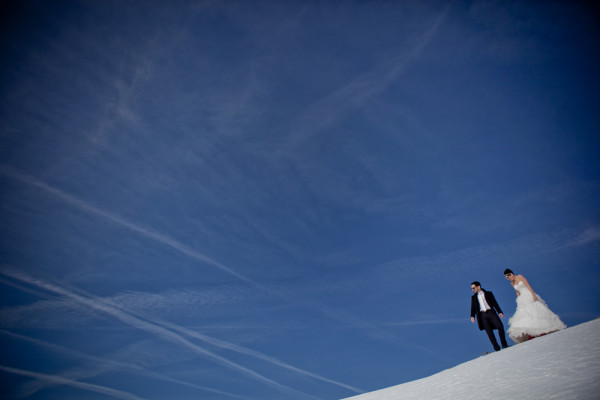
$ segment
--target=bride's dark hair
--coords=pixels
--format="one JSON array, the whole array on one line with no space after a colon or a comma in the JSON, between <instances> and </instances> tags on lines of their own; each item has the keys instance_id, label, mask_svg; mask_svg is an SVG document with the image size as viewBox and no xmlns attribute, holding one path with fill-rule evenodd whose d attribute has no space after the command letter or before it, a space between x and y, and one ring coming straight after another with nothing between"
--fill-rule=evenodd
<instances>
[{"instance_id":1,"label":"bride's dark hair","mask_svg":"<svg viewBox=\"0 0 600 400\"><path fill-rule=\"evenodd\" d=\"M513 271L509 269L505 269L504 274L505 275L509 274L513 274L514 275Z\"/></svg>"}]
</instances>

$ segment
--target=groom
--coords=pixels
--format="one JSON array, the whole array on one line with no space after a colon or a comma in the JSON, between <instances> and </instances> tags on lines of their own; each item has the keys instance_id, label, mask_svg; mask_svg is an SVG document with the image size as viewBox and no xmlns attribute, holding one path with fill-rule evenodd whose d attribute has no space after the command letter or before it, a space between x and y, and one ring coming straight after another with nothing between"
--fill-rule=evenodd
<instances>
[{"instance_id":1,"label":"groom","mask_svg":"<svg viewBox=\"0 0 600 400\"><path fill-rule=\"evenodd\" d=\"M509 347L506 341L505 336L504 328L500 318L502 318L503 314L492 292L483 290L479 282L475 281L471 284L471 288L474 292L471 303L471 322L474 323L476 315L478 324L480 330L485 330L495 350L499 352L500 348L493 332L494 329L497 329L503 349Z\"/></svg>"}]
</instances>

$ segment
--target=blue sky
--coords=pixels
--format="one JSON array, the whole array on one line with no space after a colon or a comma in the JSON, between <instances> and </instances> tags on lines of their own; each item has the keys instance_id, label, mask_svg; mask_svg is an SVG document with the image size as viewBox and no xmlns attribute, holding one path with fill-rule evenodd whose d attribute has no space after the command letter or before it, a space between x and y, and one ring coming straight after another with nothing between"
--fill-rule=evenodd
<instances>
[{"instance_id":1,"label":"blue sky","mask_svg":"<svg viewBox=\"0 0 600 400\"><path fill-rule=\"evenodd\" d=\"M0 328L2 397L25 399L338 399L424 377L474 358L492 349L487 337L469 322L472 280L493 291L508 317L513 313L515 293L501 274L506 267L523 274L568 326L599 316L600 194L598 101L600 33L593 9L576 2L291 1L155 1L23 1L3 5L0 76Z\"/></svg>"}]
</instances>

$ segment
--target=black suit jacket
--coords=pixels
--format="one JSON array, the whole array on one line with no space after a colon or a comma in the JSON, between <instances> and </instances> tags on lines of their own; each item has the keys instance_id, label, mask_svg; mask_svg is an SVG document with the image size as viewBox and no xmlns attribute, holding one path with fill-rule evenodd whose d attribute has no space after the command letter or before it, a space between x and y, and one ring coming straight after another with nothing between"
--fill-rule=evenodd
<instances>
[{"instance_id":1,"label":"black suit jacket","mask_svg":"<svg viewBox=\"0 0 600 400\"><path fill-rule=\"evenodd\" d=\"M471 313L471 317L477 317L478 326L480 330L484 329L480 310L480 306L478 298L477 299L478 294L476 292L472 297ZM481 289L482 292L484 292L484 296L488 305L492 308L493 312L503 313L496 300L492 292Z\"/></svg>"}]
</instances>

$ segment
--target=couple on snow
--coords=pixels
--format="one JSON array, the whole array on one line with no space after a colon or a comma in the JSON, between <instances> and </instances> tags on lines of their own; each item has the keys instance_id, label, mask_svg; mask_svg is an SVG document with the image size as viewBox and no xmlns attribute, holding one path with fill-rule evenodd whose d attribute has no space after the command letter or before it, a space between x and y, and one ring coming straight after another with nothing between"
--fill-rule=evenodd
<instances>
[{"instance_id":1,"label":"couple on snow","mask_svg":"<svg viewBox=\"0 0 600 400\"><path fill-rule=\"evenodd\" d=\"M520 343L527 340L566 328L566 326L557 315L553 313L539 295L534 292L524 276L514 274L510 269L506 269L503 274L510 282L517 294L517 308L514 314L509 320L508 334L515 343ZM503 348L509 347L506 341L503 324L500 319L504 316L492 292L483 290L480 283L476 281L471 284L471 289L476 293L472 296L471 313L471 322L475 323L475 316L480 330L485 330L495 350L499 352L500 348L493 332L494 328L498 330L499 337Z\"/></svg>"}]
</instances>

